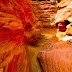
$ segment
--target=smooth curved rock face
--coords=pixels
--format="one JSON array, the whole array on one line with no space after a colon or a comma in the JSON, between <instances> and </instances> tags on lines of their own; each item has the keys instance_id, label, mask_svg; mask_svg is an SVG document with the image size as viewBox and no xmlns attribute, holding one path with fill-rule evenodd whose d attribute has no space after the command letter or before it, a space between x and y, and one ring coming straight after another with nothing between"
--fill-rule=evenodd
<instances>
[{"instance_id":1,"label":"smooth curved rock face","mask_svg":"<svg viewBox=\"0 0 72 72\"><path fill-rule=\"evenodd\" d=\"M27 53L26 54L26 49L23 44L17 44L11 41L10 42L6 41L7 42L0 42L0 70L2 67L3 71L4 72L30 72L30 64Z\"/></svg>"},{"instance_id":2,"label":"smooth curved rock face","mask_svg":"<svg viewBox=\"0 0 72 72\"><path fill-rule=\"evenodd\" d=\"M8 71L6 72L31 72L30 68L30 64L27 53L26 52L25 50L24 52L22 52L16 55L14 55L13 59L11 61L8 66Z\"/></svg>"},{"instance_id":3,"label":"smooth curved rock face","mask_svg":"<svg viewBox=\"0 0 72 72\"><path fill-rule=\"evenodd\" d=\"M26 50L25 44L26 45L31 45L31 41L34 45L35 43L36 41L37 43L38 38L41 38L37 36L36 35L36 31L33 30L32 27L35 21L35 15L33 13L30 2L29 0L1 0L0 3L0 70L3 70L3 72L30 72L30 64ZM29 35L27 34L31 33L33 34ZM35 39L33 42L34 37Z\"/></svg>"},{"instance_id":4,"label":"smooth curved rock face","mask_svg":"<svg viewBox=\"0 0 72 72\"><path fill-rule=\"evenodd\" d=\"M41 64L44 72L72 72L72 40L71 40L64 42L66 41L61 41L59 42L58 40L54 41L56 37L54 35L54 37L50 39L45 43L43 47L39 53L38 57Z\"/></svg>"},{"instance_id":5,"label":"smooth curved rock face","mask_svg":"<svg viewBox=\"0 0 72 72\"><path fill-rule=\"evenodd\" d=\"M37 37L36 32L38 34L34 29L33 30L33 26L35 23L36 19L34 14L32 10L32 7L29 0L19 0L21 1L15 0L4 0L6 1L1 0L0 8L1 6L0 11L1 11L0 14L0 41L4 41L8 40L20 43L23 42L25 44L31 45L32 41L30 42L29 43L30 39L34 39L31 37L35 37L36 39L34 42L37 40L38 36ZM31 33L31 35L27 35L30 33ZM40 32L39 34L40 35Z\"/></svg>"}]
</instances>

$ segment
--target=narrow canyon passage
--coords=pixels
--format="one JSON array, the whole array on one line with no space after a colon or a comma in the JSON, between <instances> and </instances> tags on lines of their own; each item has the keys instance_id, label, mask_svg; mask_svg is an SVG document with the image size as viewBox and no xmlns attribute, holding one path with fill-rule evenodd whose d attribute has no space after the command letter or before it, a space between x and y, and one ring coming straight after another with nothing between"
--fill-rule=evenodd
<instances>
[{"instance_id":1,"label":"narrow canyon passage","mask_svg":"<svg viewBox=\"0 0 72 72\"><path fill-rule=\"evenodd\" d=\"M0 7L0 72L72 72L72 0L1 0Z\"/></svg>"},{"instance_id":2,"label":"narrow canyon passage","mask_svg":"<svg viewBox=\"0 0 72 72\"><path fill-rule=\"evenodd\" d=\"M38 54L44 43L45 41L46 43L47 39L51 37L55 34L56 34L56 29L58 28L51 25L53 22L51 21L53 21L57 10L56 5L57 4L52 5L50 1L45 2L45 1L41 2L31 2L32 5L34 9L34 12L37 18L38 18L35 28L41 32L41 33L44 37L45 38L41 38L43 39L38 42L38 45L34 46L28 46L27 51L31 64L31 72L42 72L42 69L37 58L38 56Z\"/></svg>"}]
</instances>

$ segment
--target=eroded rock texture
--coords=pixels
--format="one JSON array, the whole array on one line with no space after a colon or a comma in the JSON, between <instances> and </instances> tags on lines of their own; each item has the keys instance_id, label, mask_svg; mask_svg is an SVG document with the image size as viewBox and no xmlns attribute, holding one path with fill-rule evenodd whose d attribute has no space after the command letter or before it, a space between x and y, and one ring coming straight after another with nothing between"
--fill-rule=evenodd
<instances>
[{"instance_id":1,"label":"eroded rock texture","mask_svg":"<svg viewBox=\"0 0 72 72\"><path fill-rule=\"evenodd\" d=\"M45 43L40 52L39 53L38 57L41 64L44 72L72 72L72 40L66 41L61 41L59 42L57 38L55 36L53 37L46 42Z\"/></svg>"},{"instance_id":2,"label":"eroded rock texture","mask_svg":"<svg viewBox=\"0 0 72 72\"><path fill-rule=\"evenodd\" d=\"M55 16L57 11L56 2L53 6L51 3L51 1L39 1L41 2L36 2L32 3L33 7L33 10L35 14L38 19L36 25L35 24L36 28L45 28L52 27L52 24L55 18Z\"/></svg>"}]
</instances>

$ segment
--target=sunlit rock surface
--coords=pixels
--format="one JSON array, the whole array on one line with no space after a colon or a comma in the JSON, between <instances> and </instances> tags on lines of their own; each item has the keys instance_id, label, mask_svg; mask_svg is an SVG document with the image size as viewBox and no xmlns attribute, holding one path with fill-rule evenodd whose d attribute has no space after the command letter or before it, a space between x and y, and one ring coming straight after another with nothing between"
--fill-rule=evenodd
<instances>
[{"instance_id":1,"label":"sunlit rock surface","mask_svg":"<svg viewBox=\"0 0 72 72\"><path fill-rule=\"evenodd\" d=\"M58 7L60 8L57 12L57 13L55 18L55 23L58 23L58 22L64 22L64 20L68 20L69 17L72 17L72 1L71 0L67 0L66 2L64 2L62 0L63 4L61 2L59 4L61 4L61 5L58 5ZM62 6L64 4L64 6ZM62 7L61 6L62 6ZM61 7L61 8L60 8Z\"/></svg>"},{"instance_id":2,"label":"sunlit rock surface","mask_svg":"<svg viewBox=\"0 0 72 72\"><path fill-rule=\"evenodd\" d=\"M68 35L72 35L72 23L68 25L67 26L66 34Z\"/></svg>"},{"instance_id":3,"label":"sunlit rock surface","mask_svg":"<svg viewBox=\"0 0 72 72\"><path fill-rule=\"evenodd\" d=\"M62 0L58 5L59 11L58 9L57 13L55 17L55 22L54 20L55 23L53 24L57 25L58 29L57 28L57 33L46 41L40 51L38 55L38 58L42 67L44 72L72 72L72 34L71 36L72 30L72 25L71 27L72 20L71 22L72 12L71 14L72 10L72 6L71 2L72 2L71 0L67 0L67 2L64 1L66 0Z\"/></svg>"},{"instance_id":4,"label":"sunlit rock surface","mask_svg":"<svg viewBox=\"0 0 72 72\"><path fill-rule=\"evenodd\" d=\"M67 35L69 35L71 40L72 39L72 26L71 25L72 24L72 1L71 0L67 0L67 1L63 0L58 5L59 10L57 12L56 16L55 16L55 21L54 21L54 24L56 24L58 26L58 29L57 29L57 37L59 38L59 40L62 40L63 37L63 40L65 40L65 41L69 39L69 37ZM65 36L66 36L66 37ZM66 38L67 38L67 39ZM65 39L66 39L66 40Z\"/></svg>"}]
</instances>

